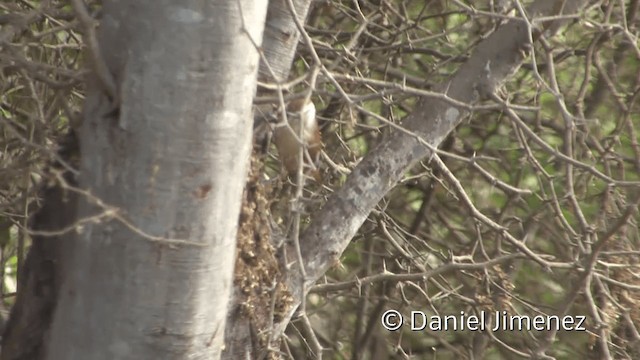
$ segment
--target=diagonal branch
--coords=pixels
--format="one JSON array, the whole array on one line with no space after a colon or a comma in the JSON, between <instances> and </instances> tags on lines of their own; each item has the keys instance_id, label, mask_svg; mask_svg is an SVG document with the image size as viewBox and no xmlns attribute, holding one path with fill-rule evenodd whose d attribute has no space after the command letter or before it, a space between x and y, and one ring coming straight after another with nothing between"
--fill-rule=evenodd
<instances>
[{"instance_id":1,"label":"diagonal branch","mask_svg":"<svg viewBox=\"0 0 640 360\"><path fill-rule=\"evenodd\" d=\"M350 175L343 187L333 194L322 209L314 215L312 222L302 235L302 255L305 263L307 278L303 281L308 285L313 284L340 256L361 225L380 200L401 178L406 171L419 160L432 154L431 148L437 147L449 133L470 113L466 109L432 97L425 97L420 100L416 108L406 119L402 125L409 131L397 131L366 156ZM454 100L473 105L491 94L518 69L531 45L544 31L547 36L556 29L569 17L559 15L573 14L585 4L584 0L557 1L553 0L539 0L528 11L528 20L518 19L509 21L476 47L475 52L448 82L440 85L438 89ZM302 291L296 288L300 274L292 274L291 285L293 290ZM538 19L545 16L544 22ZM519 244L520 249L525 244Z\"/></svg>"},{"instance_id":2,"label":"diagonal branch","mask_svg":"<svg viewBox=\"0 0 640 360\"><path fill-rule=\"evenodd\" d=\"M278 339L312 284L338 259L369 214L388 191L393 188L407 170L421 159L431 156L446 136L466 117L480 100L487 98L520 67L528 50L541 34L550 35L569 19L575 19L574 13L586 4L586 0L538 0L527 12L528 19L512 19L478 45L468 60L449 81L436 88L443 96L423 96L415 109L404 121L402 130L397 130L384 142L368 154L354 170L342 187L331 196L323 208L313 215L311 224L300 236L301 255L304 266L304 277L296 264L291 264L288 285L292 298L292 306L287 314L276 321L268 331L272 341ZM270 1L263 45L264 60L268 65L261 65L261 81L281 83L286 78L300 34L285 0ZM235 358L239 355L255 354L257 344L251 342L252 336L250 320L243 323L236 322L227 331L228 346L226 358ZM294 0L295 12L301 20L306 17L309 0ZM520 241L516 246L519 256L536 258L535 254ZM541 257L537 257L537 262L549 265ZM287 249L287 254L296 254L295 249ZM512 243L518 242L515 238L511 238ZM297 256L292 261L299 262Z\"/></svg>"}]
</instances>

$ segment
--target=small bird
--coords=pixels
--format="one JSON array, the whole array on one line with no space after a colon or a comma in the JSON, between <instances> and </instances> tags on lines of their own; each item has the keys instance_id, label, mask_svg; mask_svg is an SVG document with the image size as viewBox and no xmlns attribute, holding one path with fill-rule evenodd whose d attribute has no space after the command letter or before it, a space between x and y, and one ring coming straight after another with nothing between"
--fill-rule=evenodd
<instances>
[{"instance_id":1,"label":"small bird","mask_svg":"<svg viewBox=\"0 0 640 360\"><path fill-rule=\"evenodd\" d=\"M288 125L277 126L274 132L274 141L282 164L291 178L295 178L298 173L298 169L300 165L300 148L304 146L304 172L310 168L314 168L319 158L322 147L321 137L316 115L316 111L315 106L309 98L292 100L286 107Z\"/></svg>"}]
</instances>

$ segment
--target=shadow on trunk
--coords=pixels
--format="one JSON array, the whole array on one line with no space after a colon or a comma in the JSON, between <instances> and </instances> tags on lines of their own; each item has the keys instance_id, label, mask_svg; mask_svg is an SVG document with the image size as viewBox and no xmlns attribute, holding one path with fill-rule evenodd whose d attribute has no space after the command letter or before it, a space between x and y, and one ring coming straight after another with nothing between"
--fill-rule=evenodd
<instances>
[{"instance_id":1,"label":"shadow on trunk","mask_svg":"<svg viewBox=\"0 0 640 360\"><path fill-rule=\"evenodd\" d=\"M2 360L26 360L43 359L46 353L44 347L55 309L56 301L62 278L64 259L64 242L72 233L54 234L61 229L69 227L75 219L77 195L65 189L56 178L56 174L62 175L68 185L76 186L75 175L66 169L58 160L50 168L46 179L42 186L41 197L42 207L30 218L30 228L36 235L32 235L32 244L23 268L20 269L16 302L13 308L2 337ZM77 169L79 155L77 138L72 130L61 140L58 158ZM49 235L42 234L46 232L53 233Z\"/></svg>"}]
</instances>

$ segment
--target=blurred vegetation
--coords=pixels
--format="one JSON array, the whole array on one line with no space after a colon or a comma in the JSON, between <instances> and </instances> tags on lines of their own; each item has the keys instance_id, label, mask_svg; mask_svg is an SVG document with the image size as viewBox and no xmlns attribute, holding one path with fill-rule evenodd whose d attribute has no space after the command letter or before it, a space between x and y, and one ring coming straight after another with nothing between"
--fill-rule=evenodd
<instances>
[{"instance_id":1,"label":"blurred vegetation","mask_svg":"<svg viewBox=\"0 0 640 360\"><path fill-rule=\"evenodd\" d=\"M2 274L1 294L3 301L0 311L4 320L15 298L17 270L23 263L30 240L28 233L30 215L40 207L38 190L43 182L47 182L45 169L55 156L57 141L67 131L73 119L77 117L83 98L83 73L82 38L78 31L78 25L70 5L65 1L0 1L0 270Z\"/></svg>"},{"instance_id":2,"label":"blurred vegetation","mask_svg":"<svg viewBox=\"0 0 640 360\"><path fill-rule=\"evenodd\" d=\"M522 357L543 343L549 332L412 332L406 327L392 333L380 327L380 315L391 308L408 315L413 310L442 315L502 310L521 315L586 315L588 332L559 332L550 352L556 359L640 359L640 258L637 205L640 200L640 148L638 144L640 80L639 16L638 1L594 1L555 36L537 42L523 66L496 95L512 110L494 101L486 101L443 142L440 155L477 210L498 224L502 231L488 226L473 215L449 179L426 159L415 166L373 212L339 262L312 291L306 302L315 335L326 350L323 358L342 359L513 359ZM306 74L314 51L354 104L350 104L326 76L321 75L312 94L322 125L326 155L336 164L322 163L324 184L310 184L305 195L315 208L345 180L344 169L349 169L389 134L391 126L413 110L419 91L445 81L462 65L475 46L510 17L520 16L512 1L350 1L326 0L313 3L306 28L313 41L313 50L300 43L292 78ZM80 26L66 1L7 1L0 1L0 256L2 311L5 315L15 298L16 276L29 244L28 217L39 207L38 188L48 180L46 167L54 159L57 141L77 120L83 98L83 45ZM312 357L303 325L293 320L284 349L295 359ZM549 272L521 254L505 240L505 231L521 241L551 264ZM270 159L268 174L277 176L276 163ZM99 19L99 5L91 4L92 15Z\"/></svg>"},{"instance_id":3,"label":"blurred vegetation","mask_svg":"<svg viewBox=\"0 0 640 360\"><path fill-rule=\"evenodd\" d=\"M495 333L411 331L405 327L393 333L380 326L380 315L387 309L398 309L407 316L415 309L431 315L455 315L500 310L516 315L586 315L588 332L559 332L549 354L559 359L640 358L639 238L637 207L640 196L640 148L638 144L640 86L637 1L596 1L555 36L538 41L520 70L502 88L496 96L510 105L520 122L491 100L458 127L440 147L450 155L441 156L477 209L553 264L549 273L530 260L506 256L518 252L504 240L504 234L476 219L445 176L423 159L377 207L339 263L312 292L306 306L318 338L335 359L438 358L514 359L530 354L548 333L510 332ZM306 25L317 52L355 104L388 120L384 122L349 105L325 78L315 90L324 122L326 151L335 162L351 167L390 132L388 121L397 123L412 110L417 97L413 89L430 89L453 74L480 42L506 20L504 16L520 16L512 1L410 1L391 2L363 1L326 1L314 7ZM305 348L305 332L290 329L291 343ZM452 270L424 279L419 275L452 264ZM300 46L301 60L311 63L310 50ZM586 281L583 268L592 258L595 262ZM329 182L327 193L340 184ZM493 266L481 264L495 259ZM406 274L417 274L408 282Z\"/></svg>"}]
</instances>

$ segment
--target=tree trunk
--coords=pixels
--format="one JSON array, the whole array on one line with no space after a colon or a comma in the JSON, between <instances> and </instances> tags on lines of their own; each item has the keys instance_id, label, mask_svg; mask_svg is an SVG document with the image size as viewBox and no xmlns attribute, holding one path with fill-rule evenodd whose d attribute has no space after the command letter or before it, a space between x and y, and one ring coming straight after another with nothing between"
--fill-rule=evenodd
<instances>
[{"instance_id":1,"label":"tree trunk","mask_svg":"<svg viewBox=\"0 0 640 360\"><path fill-rule=\"evenodd\" d=\"M266 3L241 0L232 2L180 2L147 0L132 2L105 2L97 44L87 35L86 42L94 64L84 108L83 124L79 133L81 158L78 188L63 185L64 191L79 196L74 234L67 233L67 241L47 251L62 253L55 264L56 278L49 283L61 284L58 296L46 297L58 306L48 304L48 310L54 312L49 335L39 339L38 345L43 349L36 358L57 359L217 359L222 349L228 301L230 297L238 215L251 147L251 106L256 84L258 56L266 13ZM44 312L28 306L23 313ZM25 315L15 314L15 323L21 323ZM5 346L4 358L13 358Z\"/></svg>"}]
</instances>

